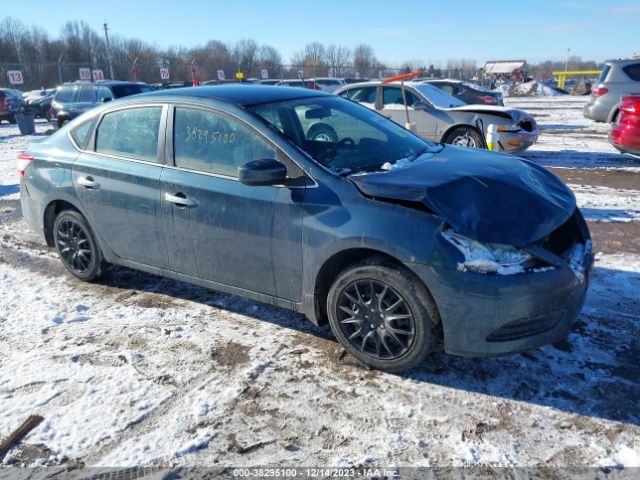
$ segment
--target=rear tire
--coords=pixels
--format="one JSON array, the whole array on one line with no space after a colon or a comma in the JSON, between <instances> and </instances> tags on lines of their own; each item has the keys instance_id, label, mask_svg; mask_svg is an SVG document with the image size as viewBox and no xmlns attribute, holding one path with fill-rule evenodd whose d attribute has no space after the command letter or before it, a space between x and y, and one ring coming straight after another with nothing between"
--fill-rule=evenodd
<instances>
[{"instance_id":1,"label":"rear tire","mask_svg":"<svg viewBox=\"0 0 640 480\"><path fill-rule=\"evenodd\" d=\"M58 214L54 222L53 232L55 247L65 267L74 276L84 281L90 282L99 278L108 270L108 265L105 261L94 235L85 218L78 212L74 210L64 210Z\"/></svg>"},{"instance_id":2,"label":"rear tire","mask_svg":"<svg viewBox=\"0 0 640 480\"><path fill-rule=\"evenodd\" d=\"M330 325L335 336L347 351L357 359L374 368L390 372L406 370L421 364L434 349L437 341L436 323L438 318L435 304L423 285L410 273L397 267L387 265L380 259L356 264L346 269L338 275L330 289L327 299L327 309Z\"/></svg>"},{"instance_id":3,"label":"rear tire","mask_svg":"<svg viewBox=\"0 0 640 480\"><path fill-rule=\"evenodd\" d=\"M456 127L446 137L444 143L465 147L470 148L485 148L484 140L479 132L473 128L467 127Z\"/></svg>"}]
</instances>

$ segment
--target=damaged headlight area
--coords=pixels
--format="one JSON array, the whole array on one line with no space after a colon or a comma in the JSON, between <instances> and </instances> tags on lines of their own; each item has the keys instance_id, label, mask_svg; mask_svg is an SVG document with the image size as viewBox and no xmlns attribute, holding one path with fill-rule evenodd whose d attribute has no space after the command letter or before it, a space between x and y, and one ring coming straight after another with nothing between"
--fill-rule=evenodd
<instances>
[{"instance_id":1,"label":"damaged headlight area","mask_svg":"<svg viewBox=\"0 0 640 480\"><path fill-rule=\"evenodd\" d=\"M457 267L458 271L464 271L490 274L509 275L520 274L529 271L539 272L555 268L547 264L543 264L527 252L508 245L482 243L446 229L442 234L445 239L459 250L464 257L464 262L458 263Z\"/></svg>"},{"instance_id":2,"label":"damaged headlight area","mask_svg":"<svg viewBox=\"0 0 640 480\"><path fill-rule=\"evenodd\" d=\"M520 130L521 129L519 125L514 122L513 123L507 124L501 124L497 126L497 131L500 132L516 132Z\"/></svg>"}]
</instances>

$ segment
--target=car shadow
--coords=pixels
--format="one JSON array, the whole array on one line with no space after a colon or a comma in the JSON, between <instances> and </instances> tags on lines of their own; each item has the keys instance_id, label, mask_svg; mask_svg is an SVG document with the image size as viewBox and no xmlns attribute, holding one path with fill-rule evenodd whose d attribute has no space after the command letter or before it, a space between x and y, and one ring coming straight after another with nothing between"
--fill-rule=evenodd
<instances>
[{"instance_id":1,"label":"car shadow","mask_svg":"<svg viewBox=\"0 0 640 480\"><path fill-rule=\"evenodd\" d=\"M541 131L554 130L581 130L591 128L587 125L582 125L560 124L538 124L538 126Z\"/></svg>"},{"instance_id":2,"label":"car shadow","mask_svg":"<svg viewBox=\"0 0 640 480\"><path fill-rule=\"evenodd\" d=\"M633 305L620 311L616 307L616 302L599 302L605 296L617 297L616 285L640 285L640 273L596 267L594 273L595 283L600 278L615 279L613 286L606 283L598 285L580 316L567 340L528 352L499 357L467 358L445 354L441 345L422 366L396 376L411 381L417 381L561 410L575 414L640 425L640 410L636 407L640 395L640 309L633 315ZM314 345L326 348L326 355L338 355L341 350L329 328L315 326L302 315L280 308L176 281L127 269L123 269L102 282L112 287L157 293L227 310L325 340ZM366 368L347 355L346 363L337 368ZM603 304L606 309L598 310L592 307Z\"/></svg>"},{"instance_id":3,"label":"car shadow","mask_svg":"<svg viewBox=\"0 0 640 480\"><path fill-rule=\"evenodd\" d=\"M19 184L13 184L11 185L0 185L0 197L11 195L20 192L20 188Z\"/></svg>"},{"instance_id":4,"label":"car shadow","mask_svg":"<svg viewBox=\"0 0 640 480\"><path fill-rule=\"evenodd\" d=\"M615 167L622 168L626 167L633 168L640 168L640 156L618 153L590 152L566 149L568 150L548 151L527 151L519 153L518 156L544 167L597 168L610 168Z\"/></svg>"},{"instance_id":5,"label":"car shadow","mask_svg":"<svg viewBox=\"0 0 640 480\"><path fill-rule=\"evenodd\" d=\"M623 210L619 209L593 208L588 207L579 209L587 221L601 221L615 223L626 223L640 218L640 209L627 209Z\"/></svg>"}]
</instances>

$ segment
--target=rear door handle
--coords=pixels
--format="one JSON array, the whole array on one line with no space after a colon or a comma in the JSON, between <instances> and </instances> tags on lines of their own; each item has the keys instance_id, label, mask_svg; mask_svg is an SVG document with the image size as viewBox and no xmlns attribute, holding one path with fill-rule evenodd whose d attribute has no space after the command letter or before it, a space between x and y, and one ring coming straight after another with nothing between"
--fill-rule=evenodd
<instances>
[{"instance_id":1,"label":"rear door handle","mask_svg":"<svg viewBox=\"0 0 640 480\"><path fill-rule=\"evenodd\" d=\"M166 201L170 202L182 207L196 207L197 203L195 200L191 199L183 193L181 192L173 195L166 193L164 197Z\"/></svg>"},{"instance_id":2,"label":"rear door handle","mask_svg":"<svg viewBox=\"0 0 640 480\"><path fill-rule=\"evenodd\" d=\"M88 189L97 189L101 188L99 183L94 181L92 177L88 176L90 177L80 177L77 179L77 183L82 186Z\"/></svg>"}]
</instances>

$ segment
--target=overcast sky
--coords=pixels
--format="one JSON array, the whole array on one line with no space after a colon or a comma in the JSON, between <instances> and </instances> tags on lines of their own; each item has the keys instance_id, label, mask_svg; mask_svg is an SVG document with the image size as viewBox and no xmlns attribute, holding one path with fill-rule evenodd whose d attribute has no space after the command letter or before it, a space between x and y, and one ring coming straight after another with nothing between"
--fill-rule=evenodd
<instances>
[{"instance_id":1,"label":"overcast sky","mask_svg":"<svg viewBox=\"0 0 640 480\"><path fill-rule=\"evenodd\" d=\"M351 48L358 43L367 43L373 46L379 59L391 65L413 60L427 63L443 63L450 58L472 58L480 64L492 59L525 59L531 63L549 59L563 60L569 47L572 55L599 61L610 58L629 57L635 51L640 51L640 1L596 1L528 0L483 2L458 0L452 1L405 0L401 2L369 0L235 0L191 0L165 3L157 0L110 0L93 4L86 0L31 0L3 2L1 13L20 20L26 24L42 26L52 37L58 36L62 26L67 20L84 20L97 30L107 21L112 34L135 37L160 47L178 44L188 47L202 44L211 39L233 42L243 38L252 38L260 43L276 46L287 63L292 53L313 41L342 44Z\"/></svg>"}]
</instances>

